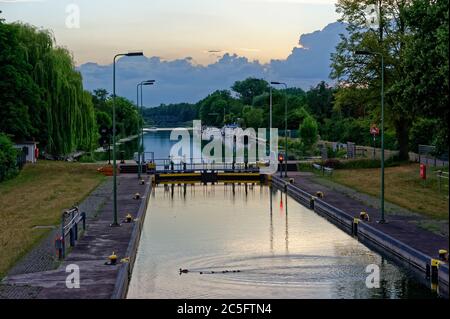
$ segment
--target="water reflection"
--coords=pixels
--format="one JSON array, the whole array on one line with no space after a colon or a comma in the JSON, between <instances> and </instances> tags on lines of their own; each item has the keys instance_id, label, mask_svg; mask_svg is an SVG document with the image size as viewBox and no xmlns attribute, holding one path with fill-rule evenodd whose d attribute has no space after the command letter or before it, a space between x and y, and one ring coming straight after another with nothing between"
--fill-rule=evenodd
<instances>
[{"instance_id":1,"label":"water reflection","mask_svg":"<svg viewBox=\"0 0 450 319\"><path fill-rule=\"evenodd\" d=\"M239 184L199 185L161 185L154 188L143 231L129 291L129 298L386 298L433 297L430 291L417 283L408 273L389 262L311 211L300 205L288 196L268 187L243 183ZM365 269L368 264L377 264L381 271L381 288L368 290L365 285L366 274ZM280 212L274 214L273 203L280 203ZM180 275L179 268L189 271Z\"/></svg>"}]
</instances>

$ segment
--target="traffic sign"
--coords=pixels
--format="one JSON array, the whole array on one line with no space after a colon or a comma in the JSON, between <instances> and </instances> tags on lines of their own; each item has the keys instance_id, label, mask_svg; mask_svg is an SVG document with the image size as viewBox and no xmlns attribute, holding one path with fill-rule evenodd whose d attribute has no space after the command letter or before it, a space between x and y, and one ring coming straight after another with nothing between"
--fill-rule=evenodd
<instances>
[{"instance_id":1,"label":"traffic sign","mask_svg":"<svg viewBox=\"0 0 450 319\"><path fill-rule=\"evenodd\" d=\"M370 134L376 136L374 135L379 135L380 131L378 127L374 124L373 124L370 129Z\"/></svg>"}]
</instances>

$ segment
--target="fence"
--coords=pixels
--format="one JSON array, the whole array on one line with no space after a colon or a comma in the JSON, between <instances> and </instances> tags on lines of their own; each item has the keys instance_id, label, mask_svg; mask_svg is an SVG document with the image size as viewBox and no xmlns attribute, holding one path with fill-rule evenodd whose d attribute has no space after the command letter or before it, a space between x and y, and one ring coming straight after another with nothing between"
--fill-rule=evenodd
<instances>
[{"instance_id":1,"label":"fence","mask_svg":"<svg viewBox=\"0 0 450 319\"><path fill-rule=\"evenodd\" d=\"M438 170L437 172L436 170L436 175L438 182L438 188L440 193L442 189L443 188L447 188L447 192L448 191L449 183L449 172L441 171L443 170Z\"/></svg>"},{"instance_id":2,"label":"fence","mask_svg":"<svg viewBox=\"0 0 450 319\"><path fill-rule=\"evenodd\" d=\"M368 146L364 146L354 145L353 143L349 143L351 149L347 150L348 147L348 145L336 142L324 141L320 141L319 144L334 150L342 149L346 150L351 154L351 158L364 158L380 160L381 158L381 149ZM432 155L435 151L435 147L426 145L419 145L418 153L409 152L409 159L410 161L428 165L428 166L441 167L445 167L449 165L448 153L441 156ZM399 151L393 150L385 150L384 154L385 160L388 160L395 156L399 155Z\"/></svg>"},{"instance_id":3,"label":"fence","mask_svg":"<svg viewBox=\"0 0 450 319\"><path fill-rule=\"evenodd\" d=\"M56 239L55 243L55 247L57 251L59 259L64 259L66 254L66 238L69 238L69 243L70 247L74 247L78 239L79 231L78 223L82 223L83 230L87 229L86 228L86 215L84 212L80 212L77 206L63 212L61 220L61 232L60 236Z\"/></svg>"}]
</instances>

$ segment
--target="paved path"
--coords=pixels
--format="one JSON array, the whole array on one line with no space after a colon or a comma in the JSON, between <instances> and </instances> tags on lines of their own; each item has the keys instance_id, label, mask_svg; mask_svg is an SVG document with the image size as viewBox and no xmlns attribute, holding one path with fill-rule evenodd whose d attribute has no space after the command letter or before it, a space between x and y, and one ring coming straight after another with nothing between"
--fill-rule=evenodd
<instances>
[{"instance_id":1,"label":"paved path","mask_svg":"<svg viewBox=\"0 0 450 319\"><path fill-rule=\"evenodd\" d=\"M363 200L350 195L338 190L330 185L326 185L319 183L312 173L298 173L290 172L290 177L294 179L296 185L307 192L314 195L318 190L324 193L324 201L339 209L353 216L359 216L360 212L364 211L368 213L371 219L370 224L374 227L432 257L437 258L439 249L449 249L449 241L448 236L442 236L431 232L418 226L417 224L427 219L417 214L410 214L400 211L396 214L391 207L389 215L386 214L387 224L378 224L376 221L380 219L380 212L376 205L374 208L367 200Z\"/></svg>"},{"instance_id":2,"label":"paved path","mask_svg":"<svg viewBox=\"0 0 450 319\"><path fill-rule=\"evenodd\" d=\"M111 298L118 274L119 266L104 265L108 257L114 250L119 260L130 256L125 256L135 223L124 223L119 227L110 227L113 216L113 205L110 191L109 199L98 212L98 217L92 220L88 219L87 228L84 234L61 265L55 270L9 275L3 280L3 284L10 289L15 286L25 287L30 298L47 299L80 299ZM133 199L134 194L138 192L143 196L147 185L140 185L135 175L123 175L118 177L118 198L119 220L124 220L127 213L136 215L144 199ZM80 270L80 289L67 289L66 284L66 265L77 264ZM10 294L13 299L14 294Z\"/></svg>"}]
</instances>

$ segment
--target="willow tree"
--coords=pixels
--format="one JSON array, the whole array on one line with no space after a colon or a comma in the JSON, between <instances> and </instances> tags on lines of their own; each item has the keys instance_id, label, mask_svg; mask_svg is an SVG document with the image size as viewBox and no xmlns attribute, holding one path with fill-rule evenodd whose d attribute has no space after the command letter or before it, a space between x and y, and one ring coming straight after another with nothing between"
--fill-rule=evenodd
<instances>
[{"instance_id":1,"label":"willow tree","mask_svg":"<svg viewBox=\"0 0 450 319\"><path fill-rule=\"evenodd\" d=\"M55 46L55 41L51 33L45 30L40 30L32 26L17 23L6 25L1 22L0 26L7 36L0 38L0 42L6 42L4 39L9 37L9 45L15 57L6 56L5 69L10 71L13 80L9 82L10 91L1 93L0 102L7 101L9 121L4 122L13 124L23 120L27 124L23 127L16 125L20 129L13 129L15 125L5 125L1 130L14 135L18 139L27 139L34 138L40 141L48 153L59 155L63 155L76 150L90 150L94 147L97 133L95 114L90 94L83 89L81 75L76 69L71 55L66 49Z\"/></svg>"}]
</instances>

